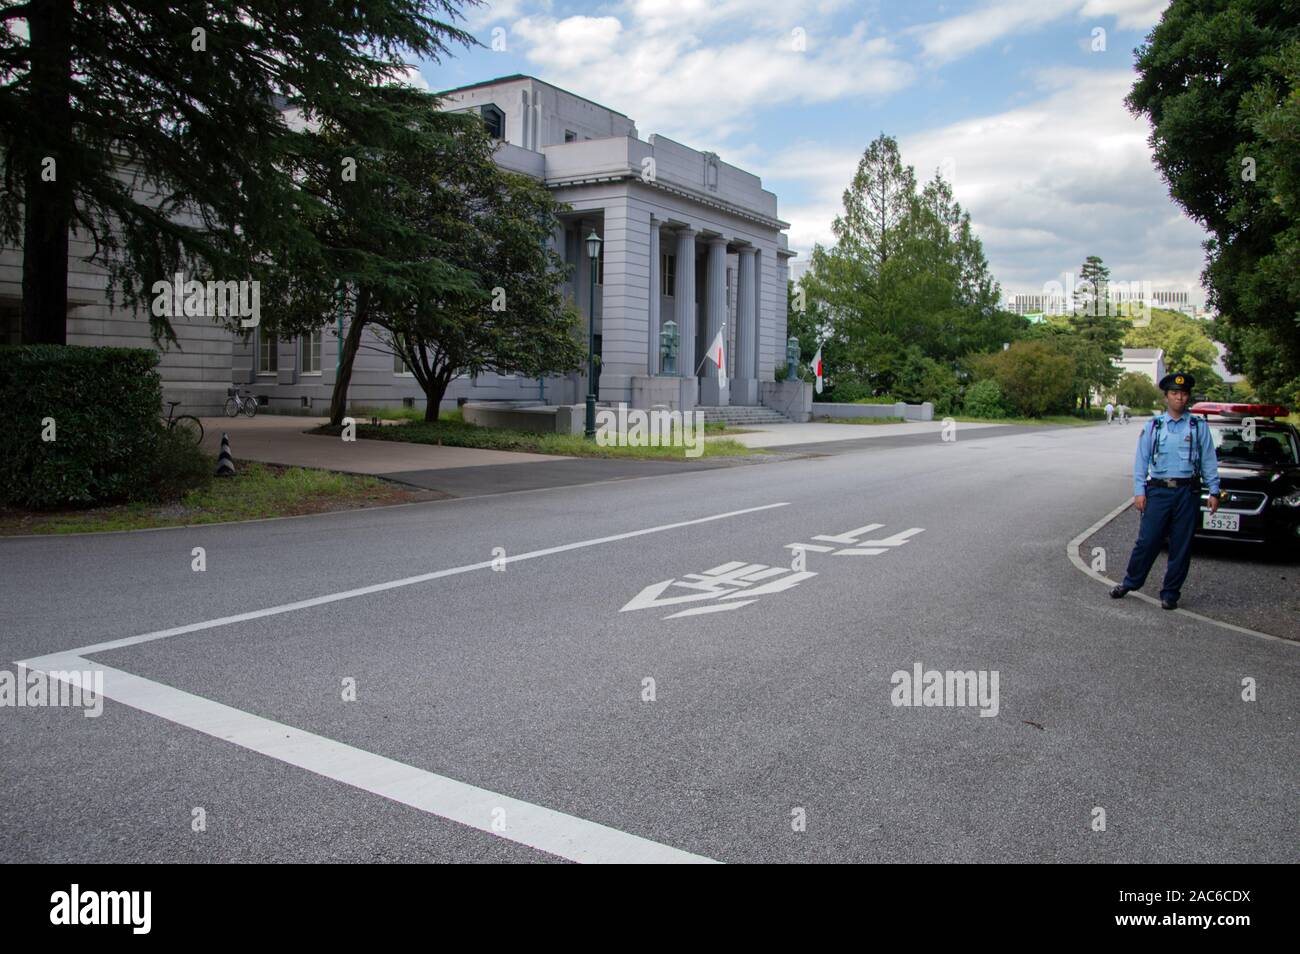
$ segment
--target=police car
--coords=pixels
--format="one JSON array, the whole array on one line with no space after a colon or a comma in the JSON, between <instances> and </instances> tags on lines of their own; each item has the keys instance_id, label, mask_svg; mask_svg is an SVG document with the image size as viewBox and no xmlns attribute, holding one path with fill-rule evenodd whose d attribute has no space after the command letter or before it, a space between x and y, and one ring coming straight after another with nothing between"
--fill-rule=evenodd
<instances>
[{"instance_id":1,"label":"police car","mask_svg":"<svg viewBox=\"0 0 1300 954\"><path fill-rule=\"evenodd\" d=\"M1287 409L1276 405L1198 402L1188 412L1203 416L1213 437L1217 455L1221 487L1220 506L1216 514L1209 513L1206 493L1202 494L1202 517L1196 533L1202 537L1277 544L1300 552L1300 430L1276 418L1288 416Z\"/></svg>"}]
</instances>

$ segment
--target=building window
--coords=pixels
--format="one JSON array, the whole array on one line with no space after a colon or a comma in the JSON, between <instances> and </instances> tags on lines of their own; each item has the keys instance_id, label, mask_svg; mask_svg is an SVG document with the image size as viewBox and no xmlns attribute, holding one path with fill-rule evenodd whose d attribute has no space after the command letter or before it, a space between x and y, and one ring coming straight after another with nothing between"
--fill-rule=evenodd
<instances>
[{"instance_id":1,"label":"building window","mask_svg":"<svg viewBox=\"0 0 1300 954\"><path fill-rule=\"evenodd\" d=\"M675 269L676 255L671 253L661 253L661 294L665 296L673 296L675 292Z\"/></svg>"},{"instance_id":2,"label":"building window","mask_svg":"<svg viewBox=\"0 0 1300 954\"><path fill-rule=\"evenodd\" d=\"M321 371L321 352L323 332L320 328L309 334L302 336L300 340L301 372L305 375L319 375Z\"/></svg>"},{"instance_id":3,"label":"building window","mask_svg":"<svg viewBox=\"0 0 1300 954\"><path fill-rule=\"evenodd\" d=\"M577 135L574 131L566 129L564 133L564 142L569 143L577 141Z\"/></svg>"},{"instance_id":4,"label":"building window","mask_svg":"<svg viewBox=\"0 0 1300 954\"><path fill-rule=\"evenodd\" d=\"M257 339L258 365L258 374L274 374L278 372L278 336L269 333L264 325L259 325Z\"/></svg>"},{"instance_id":5,"label":"building window","mask_svg":"<svg viewBox=\"0 0 1300 954\"><path fill-rule=\"evenodd\" d=\"M495 105L489 104L482 106L480 114L490 135L494 138L500 140L505 140L504 128L505 114Z\"/></svg>"},{"instance_id":6,"label":"building window","mask_svg":"<svg viewBox=\"0 0 1300 954\"><path fill-rule=\"evenodd\" d=\"M413 373L406 364L401 354L394 352L393 359L393 371L394 375L405 376L413 376Z\"/></svg>"}]
</instances>

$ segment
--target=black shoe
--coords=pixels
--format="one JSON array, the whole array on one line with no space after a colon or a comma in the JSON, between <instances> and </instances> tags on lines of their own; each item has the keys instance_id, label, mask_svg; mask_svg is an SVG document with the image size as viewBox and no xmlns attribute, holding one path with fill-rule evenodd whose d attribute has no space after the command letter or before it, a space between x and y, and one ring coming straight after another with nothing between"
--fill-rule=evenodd
<instances>
[{"instance_id":1,"label":"black shoe","mask_svg":"<svg viewBox=\"0 0 1300 954\"><path fill-rule=\"evenodd\" d=\"M1113 598L1116 599L1124 597L1131 590L1121 584L1118 584L1109 591L1109 595Z\"/></svg>"},{"instance_id":2,"label":"black shoe","mask_svg":"<svg viewBox=\"0 0 1300 954\"><path fill-rule=\"evenodd\" d=\"M1161 603L1162 610L1175 610L1177 607L1177 600L1166 599L1162 598Z\"/></svg>"}]
</instances>

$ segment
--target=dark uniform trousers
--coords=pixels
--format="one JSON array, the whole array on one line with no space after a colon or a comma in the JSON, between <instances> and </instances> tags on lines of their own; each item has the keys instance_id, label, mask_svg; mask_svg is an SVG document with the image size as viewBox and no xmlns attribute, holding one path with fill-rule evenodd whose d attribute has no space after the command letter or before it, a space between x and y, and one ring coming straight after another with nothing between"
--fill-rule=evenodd
<instances>
[{"instance_id":1,"label":"dark uniform trousers","mask_svg":"<svg viewBox=\"0 0 1300 954\"><path fill-rule=\"evenodd\" d=\"M1192 540L1200 507L1200 489L1195 483L1179 487L1151 486L1146 487L1147 504L1140 523L1139 535L1131 555L1122 585L1132 591L1142 587L1166 537L1169 541L1168 562L1160 598L1177 601L1189 570Z\"/></svg>"}]
</instances>

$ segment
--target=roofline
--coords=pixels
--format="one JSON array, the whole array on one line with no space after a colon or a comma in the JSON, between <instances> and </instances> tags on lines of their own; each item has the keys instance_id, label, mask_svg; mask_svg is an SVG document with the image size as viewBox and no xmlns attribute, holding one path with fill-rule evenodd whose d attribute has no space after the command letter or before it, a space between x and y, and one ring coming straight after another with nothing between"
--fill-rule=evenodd
<instances>
[{"instance_id":1,"label":"roofline","mask_svg":"<svg viewBox=\"0 0 1300 954\"><path fill-rule=\"evenodd\" d=\"M623 113L608 107L568 90L557 86L532 75L518 73L440 91L433 94L439 97L459 92L520 80L531 80L589 103L613 114L632 121L630 117Z\"/></svg>"}]
</instances>

